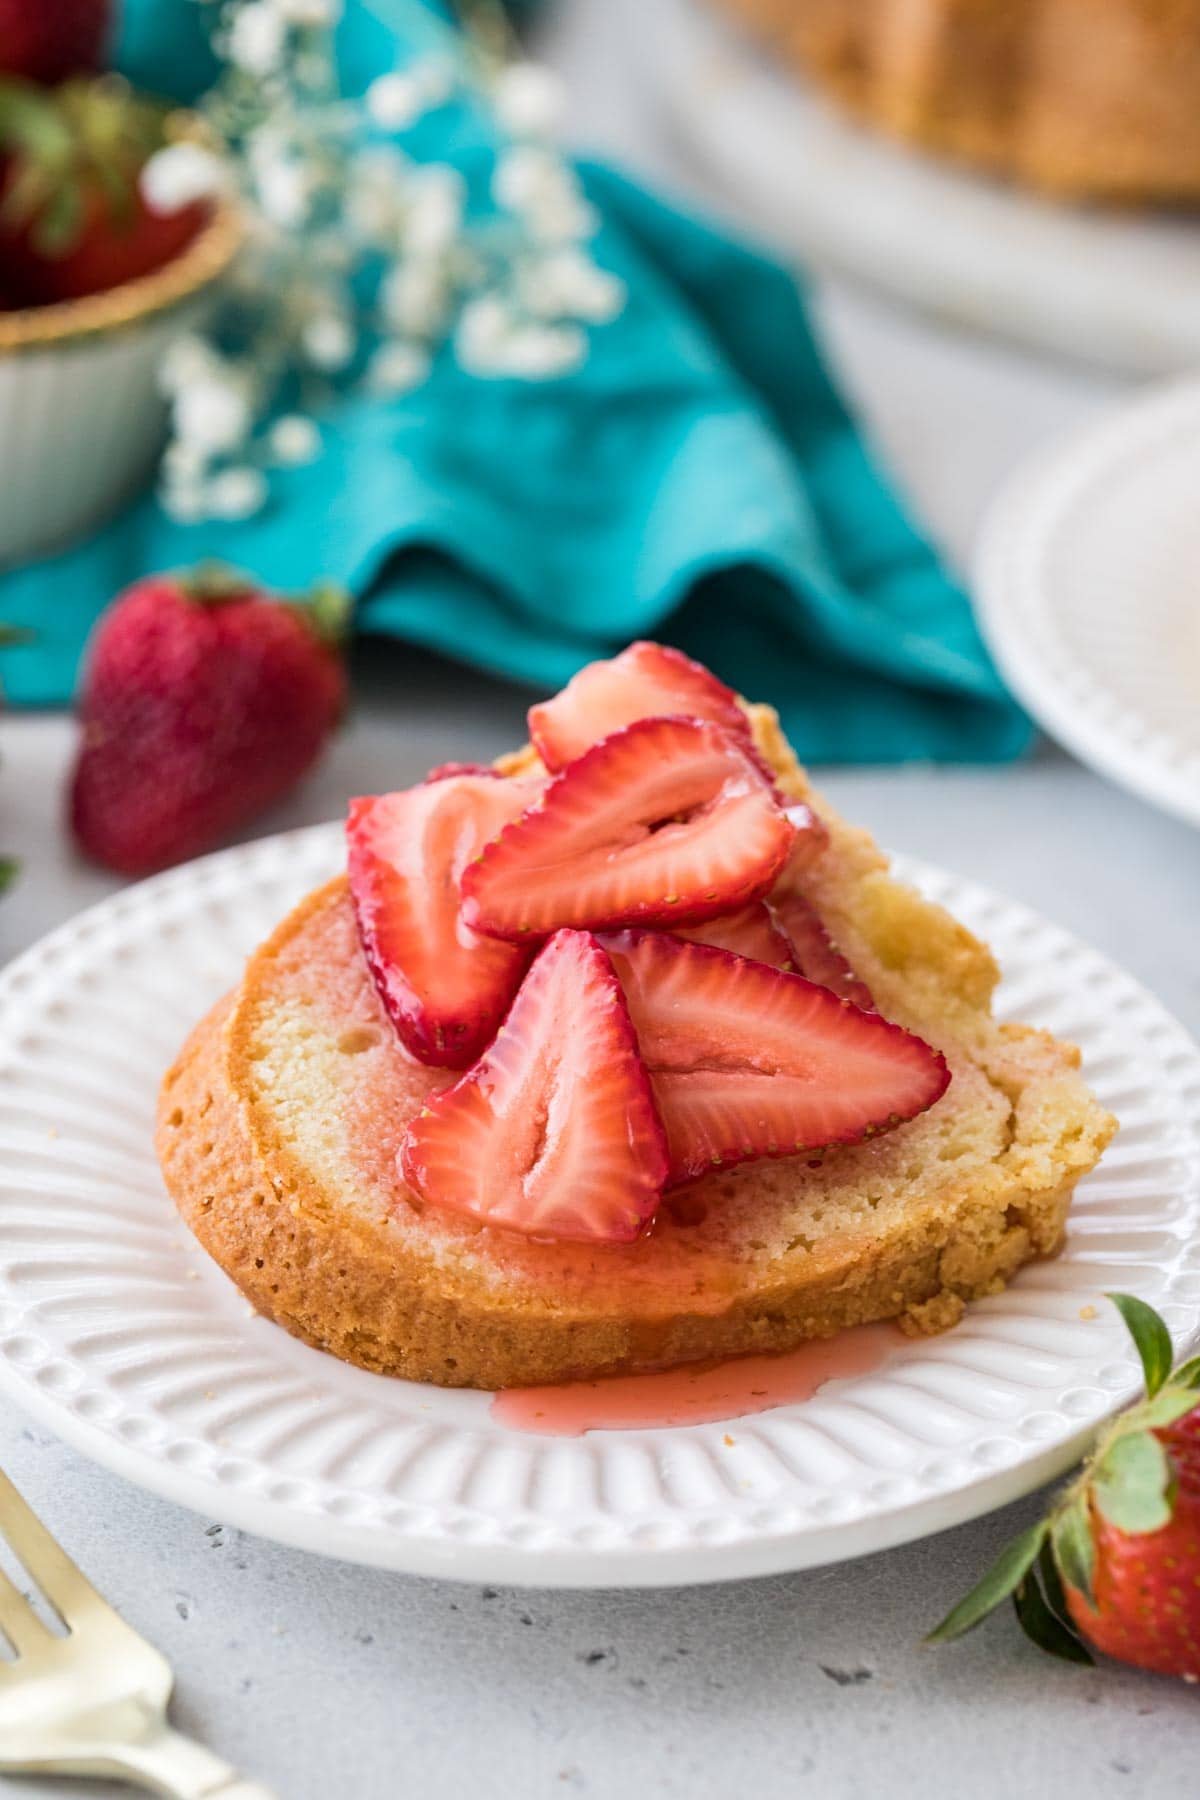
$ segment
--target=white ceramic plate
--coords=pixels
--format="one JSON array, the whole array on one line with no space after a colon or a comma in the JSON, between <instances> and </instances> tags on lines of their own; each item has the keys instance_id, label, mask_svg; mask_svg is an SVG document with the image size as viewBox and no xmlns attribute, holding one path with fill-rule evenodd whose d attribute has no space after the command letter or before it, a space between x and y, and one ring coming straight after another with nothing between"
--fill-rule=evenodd
<instances>
[{"instance_id":1,"label":"white ceramic plate","mask_svg":"<svg viewBox=\"0 0 1200 1800\"><path fill-rule=\"evenodd\" d=\"M1020 698L1046 729L1085 762L1168 811L1200 826L1200 382L1193 380L1155 389L1031 460L1002 492L986 518L976 557L976 591L981 622L996 660Z\"/></svg>"},{"instance_id":2,"label":"white ceramic plate","mask_svg":"<svg viewBox=\"0 0 1200 1800\"><path fill-rule=\"evenodd\" d=\"M1200 1328L1200 1053L1178 1024L1131 979L1037 916L942 872L905 866L905 872L994 942L1008 972L1003 1006L1081 1042L1092 1081L1126 1123L1102 1170L1080 1187L1066 1254L1023 1275L1012 1290L974 1307L960 1329L941 1339L901 1345L881 1369L743 1422L547 1439L507 1431L490 1417L488 1396L393 1381L339 1364L259 1318L177 1222L150 1147L156 1083L189 1027L237 977L245 954L305 890L334 871L342 853L341 829L331 825L265 840L174 871L88 911L29 951L0 978L0 1385L78 1448L141 1485L211 1516L293 1545L400 1570L539 1585L652 1585L710 1580L818 1564L916 1537L1002 1504L1070 1464L1095 1424L1136 1388L1136 1368L1102 1291L1131 1288L1162 1308L1182 1348Z\"/></svg>"},{"instance_id":3,"label":"white ceramic plate","mask_svg":"<svg viewBox=\"0 0 1200 1800\"><path fill-rule=\"evenodd\" d=\"M1138 374L1166 374L1200 363L1200 221L1180 216L1078 208L1052 203L905 149L857 125L768 58L744 32L697 0L655 0L652 25L662 33L652 65L665 73L660 98L698 167L751 221L811 264L865 280L954 324L1007 335L1039 348Z\"/></svg>"}]
</instances>

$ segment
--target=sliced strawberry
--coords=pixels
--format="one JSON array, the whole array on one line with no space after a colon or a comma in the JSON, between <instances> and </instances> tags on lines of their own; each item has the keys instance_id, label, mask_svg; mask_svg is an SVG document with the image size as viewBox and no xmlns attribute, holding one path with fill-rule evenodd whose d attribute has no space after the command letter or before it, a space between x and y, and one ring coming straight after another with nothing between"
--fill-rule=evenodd
<instances>
[{"instance_id":1,"label":"sliced strawberry","mask_svg":"<svg viewBox=\"0 0 1200 1800\"><path fill-rule=\"evenodd\" d=\"M399 1154L403 1179L425 1200L532 1236L590 1242L626 1242L635 1239L658 1206L667 1171L665 1142L621 988L608 957L590 934L561 930L541 949L501 1030L480 1061L453 1087L435 1096L408 1128Z\"/></svg>"},{"instance_id":2,"label":"sliced strawberry","mask_svg":"<svg viewBox=\"0 0 1200 1800\"><path fill-rule=\"evenodd\" d=\"M749 740L749 723L733 692L701 665L675 649L640 640L616 657L584 666L553 699L530 708L528 719L531 741L548 770L557 771L604 738L638 720L656 716L686 716L713 722Z\"/></svg>"},{"instance_id":3,"label":"sliced strawberry","mask_svg":"<svg viewBox=\"0 0 1200 1800\"><path fill-rule=\"evenodd\" d=\"M766 903L758 900L732 914L724 915L700 925L676 931L674 935L680 939L716 948L783 970L795 971L792 945L774 921Z\"/></svg>"},{"instance_id":4,"label":"sliced strawberry","mask_svg":"<svg viewBox=\"0 0 1200 1800\"><path fill-rule=\"evenodd\" d=\"M628 924L687 926L735 910L762 896L775 881L796 836L753 755L719 727L687 719L643 719L592 747L550 782L540 802L497 836L463 875L464 916L475 929L518 940L570 926L587 928Z\"/></svg>"},{"instance_id":5,"label":"sliced strawberry","mask_svg":"<svg viewBox=\"0 0 1200 1800\"><path fill-rule=\"evenodd\" d=\"M423 779L425 784L435 783L461 776L476 776L494 779L504 779L498 770L489 765L467 762L450 761L432 768Z\"/></svg>"},{"instance_id":6,"label":"sliced strawberry","mask_svg":"<svg viewBox=\"0 0 1200 1800\"><path fill-rule=\"evenodd\" d=\"M857 1009L807 980L713 948L683 942L664 934L630 931L601 938L620 977L667 1136L672 1183L690 1179L712 1169L755 1157L794 1155L871 1137L928 1109L943 1093L951 1078L943 1056L904 1029Z\"/></svg>"},{"instance_id":7,"label":"sliced strawberry","mask_svg":"<svg viewBox=\"0 0 1200 1800\"><path fill-rule=\"evenodd\" d=\"M784 877L805 873L827 849L830 838L829 830L823 819L807 803L789 801L784 809L797 834Z\"/></svg>"},{"instance_id":8,"label":"sliced strawberry","mask_svg":"<svg viewBox=\"0 0 1200 1800\"><path fill-rule=\"evenodd\" d=\"M381 997L407 1048L422 1062L459 1069L469 1065L491 1039L504 1016L528 962L528 950L474 933L461 919L459 883L464 866L495 833L528 806L538 784L498 779L490 773L453 775L400 792L352 801L347 828L351 890L362 943Z\"/></svg>"},{"instance_id":9,"label":"sliced strawberry","mask_svg":"<svg viewBox=\"0 0 1200 1800\"><path fill-rule=\"evenodd\" d=\"M819 914L807 898L785 882L773 893L767 906L775 924L791 944L795 969L803 976L867 1011L875 1011L875 1003L869 988L854 972L849 963L833 942Z\"/></svg>"}]
</instances>

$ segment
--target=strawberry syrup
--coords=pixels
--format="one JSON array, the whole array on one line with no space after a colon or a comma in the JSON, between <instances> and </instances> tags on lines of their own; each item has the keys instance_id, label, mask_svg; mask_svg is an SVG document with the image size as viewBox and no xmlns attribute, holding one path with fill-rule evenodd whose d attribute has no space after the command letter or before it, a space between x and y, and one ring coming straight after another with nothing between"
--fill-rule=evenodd
<instances>
[{"instance_id":1,"label":"strawberry syrup","mask_svg":"<svg viewBox=\"0 0 1200 1800\"><path fill-rule=\"evenodd\" d=\"M826 1382L869 1374L887 1362L902 1340L896 1327L886 1324L853 1328L832 1339L809 1342L791 1352L693 1364L661 1372L502 1391L492 1400L491 1417L511 1429L544 1436L578 1436L592 1430L645 1429L731 1420L811 1398Z\"/></svg>"}]
</instances>

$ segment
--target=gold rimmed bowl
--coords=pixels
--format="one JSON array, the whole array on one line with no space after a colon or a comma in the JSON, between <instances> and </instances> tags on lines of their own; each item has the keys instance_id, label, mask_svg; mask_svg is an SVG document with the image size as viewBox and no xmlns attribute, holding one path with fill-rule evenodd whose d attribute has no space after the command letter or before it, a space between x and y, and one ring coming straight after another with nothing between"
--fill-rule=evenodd
<instances>
[{"instance_id":1,"label":"gold rimmed bowl","mask_svg":"<svg viewBox=\"0 0 1200 1800\"><path fill-rule=\"evenodd\" d=\"M204 323L242 240L239 218L232 204L220 203L189 245L161 268L98 294L39 307L0 312L0 568L65 546L105 519L144 482L162 444L166 415L157 372L172 340Z\"/></svg>"}]
</instances>

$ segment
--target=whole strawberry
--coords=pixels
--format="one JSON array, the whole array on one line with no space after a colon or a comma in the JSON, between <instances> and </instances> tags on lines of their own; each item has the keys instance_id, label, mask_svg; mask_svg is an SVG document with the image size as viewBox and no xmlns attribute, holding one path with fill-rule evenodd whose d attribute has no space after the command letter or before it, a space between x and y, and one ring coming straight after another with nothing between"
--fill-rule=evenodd
<instances>
[{"instance_id":1,"label":"whole strawberry","mask_svg":"<svg viewBox=\"0 0 1200 1800\"><path fill-rule=\"evenodd\" d=\"M986 1576L928 1637L934 1644L962 1636L1011 1594L1021 1626L1041 1648L1072 1661L1093 1661L1084 1643L1125 1662L1191 1682L1200 1682L1200 1356L1171 1372L1172 1346L1168 1330L1152 1308L1132 1296L1112 1294L1142 1357L1148 1398L1119 1416L1049 1515L1009 1545Z\"/></svg>"},{"instance_id":2,"label":"whole strawberry","mask_svg":"<svg viewBox=\"0 0 1200 1800\"><path fill-rule=\"evenodd\" d=\"M105 612L93 635L80 703L81 739L69 797L72 828L82 848L95 860L129 875L147 873L205 851L289 792L317 759L345 706L346 681L340 646L346 622L347 600L340 590L318 589L307 606L272 599L235 571L211 567L149 577L133 585Z\"/></svg>"},{"instance_id":3,"label":"whole strawberry","mask_svg":"<svg viewBox=\"0 0 1200 1800\"><path fill-rule=\"evenodd\" d=\"M112 0L0 0L0 71L45 84L54 84L77 72L100 69L111 26Z\"/></svg>"}]
</instances>

